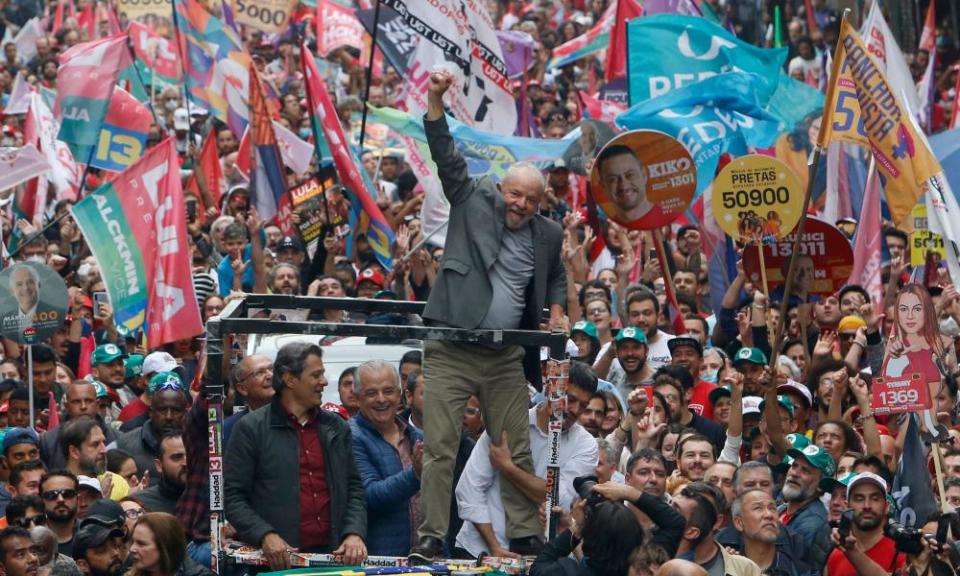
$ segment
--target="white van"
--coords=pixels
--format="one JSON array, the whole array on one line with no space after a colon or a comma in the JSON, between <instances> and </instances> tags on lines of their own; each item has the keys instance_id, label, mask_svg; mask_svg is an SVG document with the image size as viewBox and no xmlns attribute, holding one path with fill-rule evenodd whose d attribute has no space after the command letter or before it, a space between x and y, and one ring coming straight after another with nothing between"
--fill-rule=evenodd
<instances>
[{"instance_id":1,"label":"white van","mask_svg":"<svg viewBox=\"0 0 960 576\"><path fill-rule=\"evenodd\" d=\"M323 351L323 359L328 384L324 391L322 401L327 402L340 403L337 385L341 373L351 367L355 367L368 360L381 359L395 364L399 368L400 359L409 351L422 350L422 342L417 340L406 340L398 344L366 344L367 337L349 337L339 338L297 334L251 334L248 338L246 355L259 354L275 359L278 350L287 344L294 342L307 342L320 345Z\"/></svg>"}]
</instances>

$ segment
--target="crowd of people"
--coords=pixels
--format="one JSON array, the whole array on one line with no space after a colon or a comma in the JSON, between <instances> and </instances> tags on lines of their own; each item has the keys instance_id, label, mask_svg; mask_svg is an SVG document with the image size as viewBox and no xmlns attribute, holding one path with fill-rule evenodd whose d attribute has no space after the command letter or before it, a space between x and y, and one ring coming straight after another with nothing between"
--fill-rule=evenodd
<instances>
[{"instance_id":1,"label":"crowd of people","mask_svg":"<svg viewBox=\"0 0 960 576\"><path fill-rule=\"evenodd\" d=\"M579 188L583 178L560 159L545 170L524 161L508 167L501 180L471 178L445 117L444 95L454 81L448 72L432 71L426 84L424 130L450 212L444 246L427 237L419 214L425 197L402 149L359 149L358 158L379 192L377 202L395 236L391 268L383 267L370 240L349 227L350 196L331 188L323 204L294 212L293 221L318 221L321 234L309 240L259 216L238 156L240 136L205 110L186 103L178 86L155 89L148 148L171 136L180 155L196 302L205 323L233 300L252 293L422 301L422 314L366 315L329 308L309 318L334 323L418 324L460 329L525 329L567 333L570 362L559 447L559 499L546 510L553 408L543 392L549 354L518 346L427 341L395 363L371 356L338 374L338 403L325 402L327 339L304 337L269 354L253 349L245 336L227 334L222 435L226 537L261 550L263 567L219 565L221 573L290 569L293 552L331 553L345 565L358 565L371 556L405 557L426 565L442 559L527 558L530 575L956 575L960 558L960 510L960 405L957 386L960 295L944 266L918 280L910 263L910 233L889 224L884 228L883 301L856 283L819 299L807 292L813 269L802 265L785 317L780 317L783 288L766 294L741 265L722 298L711 298L701 227L691 224L664 226L665 262L647 253L654 237L607 220L594 230ZM74 200L51 196L46 213L30 222L17 211L19 188L0 192L2 234L13 261L45 264L61 275L68 286L68 320L47 341L33 345L29 369L24 346L4 338L0 366L0 564L5 575L192 576L211 572L209 441L203 334L152 349L118 329L100 266L68 211ZM487 10L498 29L526 32L537 45L524 84L534 124L543 138L562 138L584 119L578 92L603 79L603 60L594 56L554 70L548 66L554 48L587 32L607 10L610 0L487 0ZM839 28L837 7L822 0L704 0L694 3L749 43L771 47L782 26L789 53L783 72L817 86L824 52L832 52ZM329 85L344 132L355 136L364 104L396 105L405 80L387 64L366 87L359 47L343 46L328 55ZM305 57L288 37L273 42L251 29L244 38L263 77L281 87L278 121L306 141L314 138L298 60ZM871 391L892 358L924 356L942 375L931 389L932 409L916 416L875 415ZM36 56L25 62L13 41L3 43L0 84L5 105L18 71L35 87L56 91L59 53L89 38L72 15L57 32L36 39ZM956 103L957 33L941 10L935 51L907 49L917 82L935 56L932 131L945 129ZM920 429L920 480L935 499L929 516L903 521L902 463L913 429ZM211 206L200 151L206 139L216 140L223 177L222 206ZM3 2L0 28L11 34L52 7L34 0ZM27 126L24 115L2 112L3 146L21 146ZM112 176L94 168L85 174L88 192ZM668 284L676 290L680 319L669 310ZM322 170L316 165L288 182L304 183ZM559 529L552 539L543 537L551 517ZM836 223L851 237L856 220ZM314 47L313 26L303 31Z\"/></svg>"}]
</instances>

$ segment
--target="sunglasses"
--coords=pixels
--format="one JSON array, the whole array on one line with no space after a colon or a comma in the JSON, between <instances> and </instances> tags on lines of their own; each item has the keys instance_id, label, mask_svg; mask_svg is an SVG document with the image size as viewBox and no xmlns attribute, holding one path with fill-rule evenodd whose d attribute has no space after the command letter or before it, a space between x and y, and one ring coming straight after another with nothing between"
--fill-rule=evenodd
<instances>
[{"instance_id":1,"label":"sunglasses","mask_svg":"<svg viewBox=\"0 0 960 576\"><path fill-rule=\"evenodd\" d=\"M31 517L26 517L15 520L11 525L18 526L24 528L28 528L34 525L42 525L46 523L47 518L46 514L42 513Z\"/></svg>"},{"instance_id":2,"label":"sunglasses","mask_svg":"<svg viewBox=\"0 0 960 576\"><path fill-rule=\"evenodd\" d=\"M52 490L46 491L41 494L42 499L46 501L54 501L61 497L66 500L72 499L77 496L77 489L60 489L58 490Z\"/></svg>"}]
</instances>

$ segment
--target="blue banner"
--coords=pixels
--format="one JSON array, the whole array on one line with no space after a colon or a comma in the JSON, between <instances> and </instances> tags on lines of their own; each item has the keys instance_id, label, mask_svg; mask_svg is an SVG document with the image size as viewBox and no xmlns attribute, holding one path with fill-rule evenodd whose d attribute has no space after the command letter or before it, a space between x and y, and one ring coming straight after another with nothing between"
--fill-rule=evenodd
<instances>
[{"instance_id":1,"label":"blue banner","mask_svg":"<svg viewBox=\"0 0 960 576\"><path fill-rule=\"evenodd\" d=\"M770 84L758 75L735 72L712 77L693 85L674 90L666 95L639 103L618 116L616 121L619 126L628 130L640 129L659 130L679 140L690 152L696 164L698 175L697 196L711 183L715 175L719 156L728 152L734 156L748 154L748 147L765 148L772 146L780 133L789 128L784 122L763 108L765 104L758 96Z\"/></svg>"},{"instance_id":2,"label":"blue banner","mask_svg":"<svg viewBox=\"0 0 960 576\"><path fill-rule=\"evenodd\" d=\"M635 103L668 94L672 91L722 73L736 71L752 73L771 79L778 78L789 49L767 49L754 46L740 40L723 28L702 18L675 14L657 14L628 21L628 73L630 102ZM770 83L759 87L761 99L766 100L778 85Z\"/></svg>"}]
</instances>

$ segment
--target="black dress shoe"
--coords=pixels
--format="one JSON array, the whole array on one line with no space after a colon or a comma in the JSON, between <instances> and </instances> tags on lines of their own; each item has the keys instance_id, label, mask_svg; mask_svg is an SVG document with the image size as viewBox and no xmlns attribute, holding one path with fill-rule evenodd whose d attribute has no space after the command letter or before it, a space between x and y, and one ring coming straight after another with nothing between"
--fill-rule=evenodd
<instances>
[{"instance_id":1,"label":"black dress shoe","mask_svg":"<svg viewBox=\"0 0 960 576\"><path fill-rule=\"evenodd\" d=\"M544 547L544 540L542 536L538 535L512 539L509 545L509 550L522 556L538 556Z\"/></svg>"},{"instance_id":2,"label":"black dress shoe","mask_svg":"<svg viewBox=\"0 0 960 576\"><path fill-rule=\"evenodd\" d=\"M418 545L413 548L408 556L408 562L412 565L429 565L434 563L442 554L443 544L440 539L433 537L426 536L421 538Z\"/></svg>"}]
</instances>

